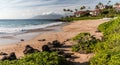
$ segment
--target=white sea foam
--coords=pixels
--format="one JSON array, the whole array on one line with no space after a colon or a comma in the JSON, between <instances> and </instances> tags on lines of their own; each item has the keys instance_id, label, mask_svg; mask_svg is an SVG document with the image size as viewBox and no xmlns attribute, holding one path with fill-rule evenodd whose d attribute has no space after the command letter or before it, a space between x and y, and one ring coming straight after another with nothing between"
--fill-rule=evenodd
<instances>
[{"instance_id":1,"label":"white sea foam","mask_svg":"<svg viewBox=\"0 0 120 65\"><path fill-rule=\"evenodd\" d=\"M39 29L44 28L51 26L62 24L64 22L55 22L53 23L46 24L36 25L31 25L23 27L13 28L8 28L0 27L0 33L16 33L23 32L29 30Z\"/></svg>"}]
</instances>

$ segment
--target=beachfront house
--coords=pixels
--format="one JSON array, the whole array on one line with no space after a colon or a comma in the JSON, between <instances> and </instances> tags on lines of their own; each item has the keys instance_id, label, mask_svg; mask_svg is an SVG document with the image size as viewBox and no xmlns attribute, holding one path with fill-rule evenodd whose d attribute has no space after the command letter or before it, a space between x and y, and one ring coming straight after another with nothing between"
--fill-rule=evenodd
<instances>
[{"instance_id":1,"label":"beachfront house","mask_svg":"<svg viewBox=\"0 0 120 65\"><path fill-rule=\"evenodd\" d=\"M80 16L85 14L87 12L85 11L78 11L74 13L75 17L80 17Z\"/></svg>"},{"instance_id":2,"label":"beachfront house","mask_svg":"<svg viewBox=\"0 0 120 65\"><path fill-rule=\"evenodd\" d=\"M102 11L99 9L95 9L97 10L90 11L90 15L95 16L96 16Z\"/></svg>"},{"instance_id":3,"label":"beachfront house","mask_svg":"<svg viewBox=\"0 0 120 65\"><path fill-rule=\"evenodd\" d=\"M114 7L117 12L119 12L120 10L120 3L117 3L113 5L113 9Z\"/></svg>"}]
</instances>

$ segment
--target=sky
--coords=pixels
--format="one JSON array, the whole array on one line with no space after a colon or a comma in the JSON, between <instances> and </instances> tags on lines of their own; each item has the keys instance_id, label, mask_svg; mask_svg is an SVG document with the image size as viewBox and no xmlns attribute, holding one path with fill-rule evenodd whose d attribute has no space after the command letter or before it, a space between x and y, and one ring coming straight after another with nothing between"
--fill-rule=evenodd
<instances>
[{"instance_id":1,"label":"sky","mask_svg":"<svg viewBox=\"0 0 120 65\"><path fill-rule=\"evenodd\" d=\"M61 14L63 13L63 9L66 8L66 9L70 8L68 9L72 9L74 10L75 8L79 8L78 9L82 6L84 5L84 6L93 8L97 3L101 2L105 4L109 1L107 0L0 0L0 19L26 19L31 18L38 15L44 15L52 13L56 13ZM111 0L111 4L118 2L120 2L120 0Z\"/></svg>"}]
</instances>

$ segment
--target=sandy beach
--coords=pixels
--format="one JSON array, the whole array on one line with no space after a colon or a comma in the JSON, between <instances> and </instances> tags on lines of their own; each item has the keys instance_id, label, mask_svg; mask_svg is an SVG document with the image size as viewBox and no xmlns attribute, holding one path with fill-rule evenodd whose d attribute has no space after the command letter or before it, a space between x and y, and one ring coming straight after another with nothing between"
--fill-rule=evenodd
<instances>
[{"instance_id":1,"label":"sandy beach","mask_svg":"<svg viewBox=\"0 0 120 65\"><path fill-rule=\"evenodd\" d=\"M32 39L27 41L20 42L15 44L3 45L0 46L0 52L4 52L10 54L8 53L14 52L15 52L15 53L17 56L19 58L23 56L24 56L23 51L24 50L26 45L31 45L33 48L41 50L41 47L49 42L52 42L54 40L59 40L61 43L68 39L71 39L72 38L81 32L90 32L93 36L94 34L97 38L101 38L102 34L103 33L96 32L97 30L98 25L100 25L100 24L108 21L109 20L104 20L101 19L97 20L85 20L75 21L70 23L66 25L61 28L63 30L61 31L49 32L45 32L41 34L38 35ZM71 51L71 46L74 45L73 41L67 41L65 44L65 46L69 46L61 49L63 49L68 50L64 52L69 53L74 53L73 55L79 58L77 58L72 61L77 62L84 63L88 61L89 61L90 57L92 57L94 54L93 53L89 54L82 54L76 53ZM39 41L37 40L42 40L40 39L46 39L46 41ZM0 57L2 57L1 55Z\"/></svg>"}]
</instances>

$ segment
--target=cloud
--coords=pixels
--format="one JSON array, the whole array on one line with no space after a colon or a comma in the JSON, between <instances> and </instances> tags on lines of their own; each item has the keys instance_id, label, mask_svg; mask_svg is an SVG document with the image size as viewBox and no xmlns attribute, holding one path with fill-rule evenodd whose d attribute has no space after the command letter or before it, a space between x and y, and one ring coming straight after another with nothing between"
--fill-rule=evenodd
<instances>
[{"instance_id":1,"label":"cloud","mask_svg":"<svg viewBox=\"0 0 120 65\"><path fill-rule=\"evenodd\" d=\"M48 12L50 12L63 13L62 9L67 8L73 9L77 8L79 9L82 5L94 7L93 6L100 2L102 2L106 4L108 0L0 0L0 19L5 18L28 18L38 15ZM120 0L115 0L110 3L113 3L120 2Z\"/></svg>"}]
</instances>

